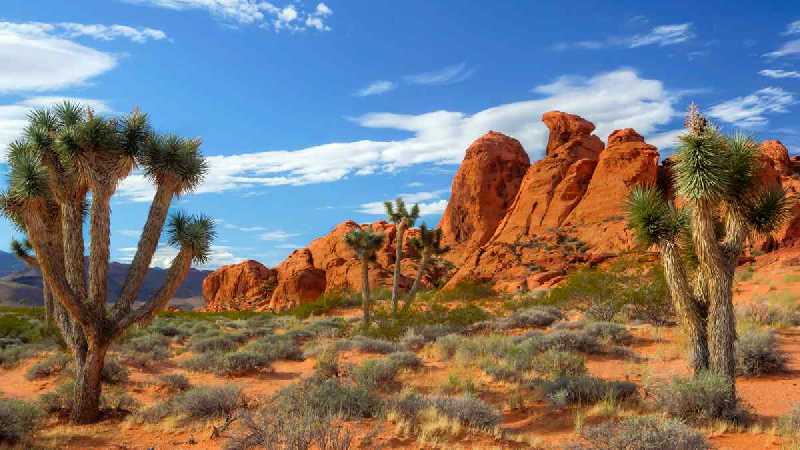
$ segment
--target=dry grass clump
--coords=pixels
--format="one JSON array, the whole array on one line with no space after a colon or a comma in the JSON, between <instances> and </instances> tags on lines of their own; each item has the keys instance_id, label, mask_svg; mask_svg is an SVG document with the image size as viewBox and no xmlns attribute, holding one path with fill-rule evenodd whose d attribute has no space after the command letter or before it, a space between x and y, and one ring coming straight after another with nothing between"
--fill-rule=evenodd
<instances>
[{"instance_id":1,"label":"dry grass clump","mask_svg":"<svg viewBox=\"0 0 800 450\"><path fill-rule=\"evenodd\" d=\"M702 433L692 429L679 420L650 416L636 416L625 418L621 420L608 422L595 426L582 428L581 435L591 445L587 446L581 444L571 448L578 449L614 449L637 450L703 450L712 448Z\"/></svg>"},{"instance_id":2,"label":"dry grass clump","mask_svg":"<svg viewBox=\"0 0 800 450\"><path fill-rule=\"evenodd\" d=\"M34 404L12 399L0 399L0 446L6 445L13 446L21 446L18 448L28 448L26 445L32 438L41 421L43 415L41 409Z\"/></svg>"},{"instance_id":3,"label":"dry grass clump","mask_svg":"<svg viewBox=\"0 0 800 450\"><path fill-rule=\"evenodd\" d=\"M782 372L785 370L786 356L780 349L774 332L754 329L750 329L740 333L736 342L736 370L738 375L749 376L757 376L767 374Z\"/></svg>"}]
</instances>

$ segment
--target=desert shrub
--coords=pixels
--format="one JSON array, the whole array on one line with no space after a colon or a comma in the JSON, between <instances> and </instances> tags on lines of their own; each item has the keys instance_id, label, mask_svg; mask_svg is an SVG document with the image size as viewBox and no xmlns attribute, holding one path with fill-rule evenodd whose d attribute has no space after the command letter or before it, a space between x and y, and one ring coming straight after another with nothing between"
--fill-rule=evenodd
<instances>
[{"instance_id":1,"label":"desert shrub","mask_svg":"<svg viewBox=\"0 0 800 450\"><path fill-rule=\"evenodd\" d=\"M45 334L42 322L27 314L20 314L13 312L0 312L0 338L15 339L23 343L32 343L41 340Z\"/></svg>"},{"instance_id":2,"label":"desert shrub","mask_svg":"<svg viewBox=\"0 0 800 450\"><path fill-rule=\"evenodd\" d=\"M191 351L198 353L231 351L238 347L238 343L237 340L229 335L212 335L214 336L202 337L198 339L193 339L190 346Z\"/></svg>"},{"instance_id":3,"label":"desert shrub","mask_svg":"<svg viewBox=\"0 0 800 450\"><path fill-rule=\"evenodd\" d=\"M131 338L124 343L124 349L130 351L146 353L150 352L155 348L168 348L170 343L169 337L155 333L149 333Z\"/></svg>"},{"instance_id":4,"label":"desert shrub","mask_svg":"<svg viewBox=\"0 0 800 450\"><path fill-rule=\"evenodd\" d=\"M588 375L581 375L577 376L566 376L547 381L535 380L532 385L541 388L548 399L553 403L558 405L583 404L594 404L601 400L606 399L617 401L629 399L635 397L637 393L635 384L630 382L616 381L607 381Z\"/></svg>"},{"instance_id":5,"label":"desert shrub","mask_svg":"<svg viewBox=\"0 0 800 450\"><path fill-rule=\"evenodd\" d=\"M399 350L397 344L389 341L362 336L359 335L347 340L340 341L344 351L344 349L352 348L362 352L386 354L394 352Z\"/></svg>"},{"instance_id":6,"label":"desert shrub","mask_svg":"<svg viewBox=\"0 0 800 450\"><path fill-rule=\"evenodd\" d=\"M340 373L338 353L334 346L328 345L320 350L317 354L315 365L315 375L321 379L337 377Z\"/></svg>"},{"instance_id":7,"label":"desert shrub","mask_svg":"<svg viewBox=\"0 0 800 450\"><path fill-rule=\"evenodd\" d=\"M302 304L290 309L287 313L292 315L298 318L303 319L313 316L320 316L325 314L336 308L353 307L361 305L361 300L358 294L350 292L331 292L329 293L324 293L316 300L312 302Z\"/></svg>"},{"instance_id":8,"label":"desert shrub","mask_svg":"<svg viewBox=\"0 0 800 450\"><path fill-rule=\"evenodd\" d=\"M545 327L550 325L563 317L561 313L557 308L545 306L536 306L514 311L509 316L496 319L478 322L473 324L467 328L467 332L472 332L484 330L499 331L520 328L541 327Z\"/></svg>"},{"instance_id":9,"label":"desert shrub","mask_svg":"<svg viewBox=\"0 0 800 450\"><path fill-rule=\"evenodd\" d=\"M39 397L38 402L41 408L48 413L60 413L64 414L70 412L73 407L74 381L69 381L57 385L52 391L44 393Z\"/></svg>"},{"instance_id":10,"label":"desert shrub","mask_svg":"<svg viewBox=\"0 0 800 450\"><path fill-rule=\"evenodd\" d=\"M381 408L381 401L368 389L358 386L349 386L336 379L321 379L312 377L295 383L279 391L272 400L276 407L299 411L305 408L309 411L320 416L340 416L345 419L373 417L378 414Z\"/></svg>"},{"instance_id":11,"label":"desert shrub","mask_svg":"<svg viewBox=\"0 0 800 450\"><path fill-rule=\"evenodd\" d=\"M449 289L439 291L435 295L436 300L440 302L463 301L468 301L477 300L495 297L496 294L489 284L470 280L466 280L458 283Z\"/></svg>"},{"instance_id":12,"label":"desert shrub","mask_svg":"<svg viewBox=\"0 0 800 450\"><path fill-rule=\"evenodd\" d=\"M182 362L181 366L189 370L199 372L215 372L221 367L224 354L219 352L209 352L207 353L202 353L194 356Z\"/></svg>"},{"instance_id":13,"label":"desert shrub","mask_svg":"<svg viewBox=\"0 0 800 450\"><path fill-rule=\"evenodd\" d=\"M6 345L0 349L0 367L5 368L10 368L15 366L22 361L31 358L39 353L42 349L36 345L30 344L25 344L15 339L14 339L12 343L10 338Z\"/></svg>"},{"instance_id":14,"label":"desert shrub","mask_svg":"<svg viewBox=\"0 0 800 450\"><path fill-rule=\"evenodd\" d=\"M118 415L125 415L133 413L140 409L140 404L123 389L119 388L114 389L106 389L101 397L101 403L100 407L108 413Z\"/></svg>"},{"instance_id":15,"label":"desert shrub","mask_svg":"<svg viewBox=\"0 0 800 450\"><path fill-rule=\"evenodd\" d=\"M559 329L541 337L541 345L545 348L562 351L577 351L590 354L601 353L602 349L601 343L596 338L591 336L582 330L569 330Z\"/></svg>"},{"instance_id":16,"label":"desert shrub","mask_svg":"<svg viewBox=\"0 0 800 450\"><path fill-rule=\"evenodd\" d=\"M503 361L499 362L491 360L484 360L481 364L481 369L488 375L496 381L517 382L521 381L521 372Z\"/></svg>"},{"instance_id":17,"label":"desert shrub","mask_svg":"<svg viewBox=\"0 0 800 450\"><path fill-rule=\"evenodd\" d=\"M675 377L668 383L655 386L653 390L656 398L656 405L670 416L693 422L700 422L717 419L740 421L744 419L744 413L736 401L731 399L729 395L729 382L725 377L709 372L705 372L689 378Z\"/></svg>"},{"instance_id":18,"label":"desert shrub","mask_svg":"<svg viewBox=\"0 0 800 450\"><path fill-rule=\"evenodd\" d=\"M302 328L304 332L308 333L313 337L323 336L326 337L334 337L340 335L342 331L347 325L346 321L342 318L336 317L322 317L318 318L309 319L306 324Z\"/></svg>"},{"instance_id":19,"label":"desert shrub","mask_svg":"<svg viewBox=\"0 0 800 450\"><path fill-rule=\"evenodd\" d=\"M265 355L251 351L240 351L226 354L221 358L220 365L215 371L219 374L233 376L241 376L265 369L270 367L273 360Z\"/></svg>"},{"instance_id":20,"label":"desert shrub","mask_svg":"<svg viewBox=\"0 0 800 450\"><path fill-rule=\"evenodd\" d=\"M646 267L639 264L632 264L628 261L622 261L607 270L592 268L578 270L569 274L562 283L550 290L544 300L549 304L568 308L572 307L583 308L589 319L607 321L621 314L628 320L644 320L656 323L668 321L672 314L669 292L661 268L656 266Z\"/></svg>"},{"instance_id":21,"label":"desert shrub","mask_svg":"<svg viewBox=\"0 0 800 450\"><path fill-rule=\"evenodd\" d=\"M795 435L800 433L800 404L795 404L788 414L779 418L778 423L778 428L781 433L789 435Z\"/></svg>"},{"instance_id":22,"label":"desert shrub","mask_svg":"<svg viewBox=\"0 0 800 450\"><path fill-rule=\"evenodd\" d=\"M423 335L419 334L413 328L407 330L405 334L400 338L399 345L407 350L411 350L413 351L421 349L428 341Z\"/></svg>"},{"instance_id":23,"label":"desert shrub","mask_svg":"<svg viewBox=\"0 0 800 450\"><path fill-rule=\"evenodd\" d=\"M420 432L427 434L424 429L427 421L435 420L436 416L440 415L457 422L458 424L485 431L492 431L501 422L501 414L493 407L487 403L471 395L464 395L456 397L450 396L423 396L414 392L404 392L394 399L390 401L388 407L390 414L407 424L408 431L413 433ZM431 414L434 410L436 414Z\"/></svg>"},{"instance_id":24,"label":"desert shrub","mask_svg":"<svg viewBox=\"0 0 800 450\"><path fill-rule=\"evenodd\" d=\"M532 364L535 371L541 375L548 379L555 379L563 377L575 377L586 373L585 357L574 353L560 351L551 349L540 354L535 357Z\"/></svg>"},{"instance_id":25,"label":"desert shrub","mask_svg":"<svg viewBox=\"0 0 800 450\"><path fill-rule=\"evenodd\" d=\"M271 335L262 337L246 345L243 350L260 354L267 360L271 361L282 360L303 360L303 352L300 346L294 339L289 336L283 335L279 336L275 335Z\"/></svg>"},{"instance_id":26,"label":"desert shrub","mask_svg":"<svg viewBox=\"0 0 800 450\"><path fill-rule=\"evenodd\" d=\"M395 364L402 368L417 368L422 366L422 362L416 354L412 352L408 351L402 351L400 352L396 352L388 355L387 359L394 364Z\"/></svg>"},{"instance_id":27,"label":"desert shrub","mask_svg":"<svg viewBox=\"0 0 800 450\"><path fill-rule=\"evenodd\" d=\"M785 370L785 364L786 358L783 352L779 348L774 332L751 329L739 334L736 344L736 370L738 375L749 376L757 376L765 374L780 372Z\"/></svg>"},{"instance_id":28,"label":"desert shrub","mask_svg":"<svg viewBox=\"0 0 800 450\"><path fill-rule=\"evenodd\" d=\"M102 369L101 376L102 381L108 384L119 384L127 382L129 378L129 370L116 359L107 359Z\"/></svg>"},{"instance_id":29,"label":"desert shrub","mask_svg":"<svg viewBox=\"0 0 800 450\"><path fill-rule=\"evenodd\" d=\"M232 417L238 408L243 405L243 400L241 389L236 386L226 385L218 387L198 387L192 388L175 397L172 401L171 409L172 413L181 415L190 420L199 419L208 419Z\"/></svg>"},{"instance_id":30,"label":"desert shrub","mask_svg":"<svg viewBox=\"0 0 800 450\"><path fill-rule=\"evenodd\" d=\"M593 338L613 344L624 344L628 343L632 340L632 336L625 326L619 323L596 321L594 322L589 322L584 324L583 329L587 335Z\"/></svg>"},{"instance_id":31,"label":"desert shrub","mask_svg":"<svg viewBox=\"0 0 800 450\"><path fill-rule=\"evenodd\" d=\"M61 353L57 353L31 366L26 373L26 379L31 380L39 379L48 377L58 373L67 367L71 360L68 354Z\"/></svg>"},{"instance_id":32,"label":"desert shrub","mask_svg":"<svg viewBox=\"0 0 800 450\"><path fill-rule=\"evenodd\" d=\"M387 357L382 359L373 359L365 361L359 366L353 367L349 373L357 385L369 389L375 389L393 383L396 375L401 370L405 368L416 368L420 366L421 362L417 356L411 352L400 352L391 354Z\"/></svg>"},{"instance_id":33,"label":"desert shrub","mask_svg":"<svg viewBox=\"0 0 800 450\"><path fill-rule=\"evenodd\" d=\"M158 318L150 325L149 330L156 334L167 337L174 337L181 338L187 336L188 334L185 329L177 325L172 323L172 321L160 318Z\"/></svg>"},{"instance_id":34,"label":"desert shrub","mask_svg":"<svg viewBox=\"0 0 800 450\"><path fill-rule=\"evenodd\" d=\"M0 444L5 444L16 445L25 443L31 439L41 420L42 416L41 410L34 404L12 399L0 399Z\"/></svg>"},{"instance_id":35,"label":"desert shrub","mask_svg":"<svg viewBox=\"0 0 800 450\"><path fill-rule=\"evenodd\" d=\"M270 405L261 409L255 415L245 412L242 417L243 431L228 442L226 450L249 450L259 448L271 450L305 450L313 448L324 450L346 450L351 448L352 437L343 427L335 423L335 418L328 416L321 416L307 409L295 410L278 409L277 411Z\"/></svg>"},{"instance_id":36,"label":"desert shrub","mask_svg":"<svg viewBox=\"0 0 800 450\"><path fill-rule=\"evenodd\" d=\"M168 375L163 375L158 378L157 384L164 389L171 392L182 392L192 388L189 379L185 375L181 374L166 374Z\"/></svg>"},{"instance_id":37,"label":"desert shrub","mask_svg":"<svg viewBox=\"0 0 800 450\"><path fill-rule=\"evenodd\" d=\"M678 420L647 416L634 416L617 421L609 422L583 429L581 434L591 445L591 449L659 450L703 450L712 448L702 433L692 429Z\"/></svg>"}]
</instances>

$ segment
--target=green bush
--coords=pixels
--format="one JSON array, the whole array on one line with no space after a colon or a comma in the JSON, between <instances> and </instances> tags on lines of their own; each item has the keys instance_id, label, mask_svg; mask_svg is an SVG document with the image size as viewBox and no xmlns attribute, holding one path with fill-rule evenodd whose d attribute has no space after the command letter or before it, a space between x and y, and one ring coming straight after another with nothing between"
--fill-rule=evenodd
<instances>
[{"instance_id":1,"label":"green bush","mask_svg":"<svg viewBox=\"0 0 800 450\"><path fill-rule=\"evenodd\" d=\"M775 335L772 331L766 331L752 329L740 334L736 342L736 370L738 375L749 376L757 376L765 374L776 373L781 372L785 370L786 356L779 348Z\"/></svg>"},{"instance_id":2,"label":"green bush","mask_svg":"<svg viewBox=\"0 0 800 450\"><path fill-rule=\"evenodd\" d=\"M467 394L458 397L448 396L425 396L412 392L406 392L389 402L388 408L400 417L412 424L418 424L421 413L428 408L434 408L441 414L466 426L481 430L490 431L499 424L502 418L500 412L487 403L471 395Z\"/></svg>"},{"instance_id":3,"label":"green bush","mask_svg":"<svg viewBox=\"0 0 800 450\"><path fill-rule=\"evenodd\" d=\"M351 376L357 385L369 389L376 389L394 382L395 377L400 370L406 368L416 368L421 366L421 362L417 356L411 352L400 352L394 353L383 359L373 359L365 361L359 366L354 367L351 371Z\"/></svg>"},{"instance_id":4,"label":"green bush","mask_svg":"<svg viewBox=\"0 0 800 450\"><path fill-rule=\"evenodd\" d=\"M614 421L590 427L585 427L581 432L582 437L591 443L591 449L659 450L703 450L712 448L702 433L692 429L681 422L676 420L649 416L633 416L618 421Z\"/></svg>"},{"instance_id":5,"label":"green bush","mask_svg":"<svg viewBox=\"0 0 800 450\"><path fill-rule=\"evenodd\" d=\"M236 349L238 347L238 343L236 339L229 335L222 336L221 334L216 336L204 337L197 339L193 339L190 346L190 350L197 353L229 351Z\"/></svg>"},{"instance_id":6,"label":"green bush","mask_svg":"<svg viewBox=\"0 0 800 450\"><path fill-rule=\"evenodd\" d=\"M328 293L324 293L316 300L312 302L302 304L290 309L287 313L300 319L304 319L313 316L320 316L325 314L336 308L355 307L361 305L361 299L359 295L349 292L332 292Z\"/></svg>"},{"instance_id":7,"label":"green bush","mask_svg":"<svg viewBox=\"0 0 800 450\"><path fill-rule=\"evenodd\" d=\"M224 354L219 352L209 352L205 353L201 353L186 360L181 363L181 367L185 368L192 371L201 372L216 372L221 367Z\"/></svg>"},{"instance_id":8,"label":"green bush","mask_svg":"<svg viewBox=\"0 0 800 450\"><path fill-rule=\"evenodd\" d=\"M564 376L551 381L533 381L533 387L540 387L551 402L557 405L563 406L573 404L581 404L586 405L596 403L604 399L610 399L616 401L629 399L637 396L636 385L630 382L616 381L607 381L588 375Z\"/></svg>"},{"instance_id":9,"label":"green bush","mask_svg":"<svg viewBox=\"0 0 800 450\"><path fill-rule=\"evenodd\" d=\"M240 376L250 374L270 367L273 360L265 355L251 351L240 351L226 354L222 357L220 365L215 372L221 375L236 376Z\"/></svg>"},{"instance_id":10,"label":"green bush","mask_svg":"<svg viewBox=\"0 0 800 450\"><path fill-rule=\"evenodd\" d=\"M185 375L181 374L166 374L168 375L163 375L158 378L158 385L168 391L173 392L182 392L187 390L191 388L191 384L189 380Z\"/></svg>"},{"instance_id":11,"label":"green bush","mask_svg":"<svg viewBox=\"0 0 800 450\"><path fill-rule=\"evenodd\" d=\"M30 380L34 380L48 377L58 373L65 369L71 361L71 359L69 355L62 353L57 353L31 366L26 373L26 379Z\"/></svg>"},{"instance_id":12,"label":"green bush","mask_svg":"<svg viewBox=\"0 0 800 450\"><path fill-rule=\"evenodd\" d=\"M31 439L41 420L43 415L40 409L33 404L17 400L9 399L0 399L0 444L5 444L16 445L26 443Z\"/></svg>"},{"instance_id":13,"label":"green bush","mask_svg":"<svg viewBox=\"0 0 800 450\"><path fill-rule=\"evenodd\" d=\"M574 353L560 351L551 349L540 354L535 357L532 364L535 371L546 378L553 380L564 377L575 377L586 373L585 357Z\"/></svg>"},{"instance_id":14,"label":"green bush","mask_svg":"<svg viewBox=\"0 0 800 450\"><path fill-rule=\"evenodd\" d=\"M172 401L171 411L175 414L179 414L190 420L197 419L208 419L232 417L236 411L243 405L243 400L241 389L236 386L226 385L219 387L198 387L192 388L175 397Z\"/></svg>"},{"instance_id":15,"label":"green bush","mask_svg":"<svg viewBox=\"0 0 800 450\"><path fill-rule=\"evenodd\" d=\"M127 382L129 378L129 370L116 359L107 359L103 367L101 374L101 380L106 383L114 385L117 384L121 384Z\"/></svg>"},{"instance_id":16,"label":"green bush","mask_svg":"<svg viewBox=\"0 0 800 450\"><path fill-rule=\"evenodd\" d=\"M746 415L737 402L729 397L729 382L725 377L709 372L705 372L689 378L676 377L666 384L655 386L654 390L657 406L670 416L697 423L717 419L740 421L745 419Z\"/></svg>"},{"instance_id":17,"label":"green bush","mask_svg":"<svg viewBox=\"0 0 800 450\"><path fill-rule=\"evenodd\" d=\"M247 344L243 349L245 351L257 353L261 355L270 362L278 360L292 360L299 361L303 360L303 352L300 346L295 339L285 335L278 336L274 335L260 337L256 340Z\"/></svg>"},{"instance_id":18,"label":"green bush","mask_svg":"<svg viewBox=\"0 0 800 450\"><path fill-rule=\"evenodd\" d=\"M255 416L245 412L242 422L243 431L231 439L225 447L229 450L249 450L257 448L276 449L307 450L313 448L331 450L346 450L351 448L352 436L339 424L335 423L333 418L329 416L321 416L307 409L296 410L276 409L271 405L267 405L259 410Z\"/></svg>"},{"instance_id":19,"label":"green bush","mask_svg":"<svg viewBox=\"0 0 800 450\"><path fill-rule=\"evenodd\" d=\"M25 315L7 312L5 313L0 312L0 338L5 338L16 339L24 343L30 343L42 340L44 333L42 322L33 318L29 315Z\"/></svg>"},{"instance_id":20,"label":"green bush","mask_svg":"<svg viewBox=\"0 0 800 450\"><path fill-rule=\"evenodd\" d=\"M450 289L442 290L435 294L435 299L440 302L464 301L468 301L492 298L496 296L495 292L488 283L484 283L470 280L466 280L458 283Z\"/></svg>"},{"instance_id":21,"label":"green bush","mask_svg":"<svg viewBox=\"0 0 800 450\"><path fill-rule=\"evenodd\" d=\"M74 390L75 388L74 381L69 381L57 385L52 391L42 394L39 398L38 403L43 410L48 413L59 413L66 416L73 408Z\"/></svg>"},{"instance_id":22,"label":"green bush","mask_svg":"<svg viewBox=\"0 0 800 450\"><path fill-rule=\"evenodd\" d=\"M349 386L336 379L321 379L313 377L295 383L281 390L273 397L272 401L278 408L298 411L306 409L316 415L329 417L340 416L345 419L366 418L375 417L381 410L381 400L369 390L359 386Z\"/></svg>"}]
</instances>

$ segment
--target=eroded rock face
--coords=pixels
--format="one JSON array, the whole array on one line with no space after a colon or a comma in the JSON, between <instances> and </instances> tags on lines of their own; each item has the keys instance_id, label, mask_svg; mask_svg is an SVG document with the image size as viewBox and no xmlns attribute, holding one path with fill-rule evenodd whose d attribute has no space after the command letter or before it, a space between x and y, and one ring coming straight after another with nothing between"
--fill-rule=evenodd
<instances>
[{"instance_id":1,"label":"eroded rock face","mask_svg":"<svg viewBox=\"0 0 800 450\"><path fill-rule=\"evenodd\" d=\"M503 290L525 289L543 281L539 273L562 273L571 265L590 262L599 254L622 250L632 245L632 238L625 226L623 208L629 190L638 183L655 184L658 178L658 151L632 129L617 130L609 136L609 146L605 151L602 141L591 133L595 126L581 117L556 111L544 114L543 121L551 133L545 158L532 164L523 180L516 199L489 242L468 257L448 285L467 279L492 281Z\"/></svg>"},{"instance_id":2,"label":"eroded rock face","mask_svg":"<svg viewBox=\"0 0 800 450\"><path fill-rule=\"evenodd\" d=\"M207 276L203 282L203 294L206 304L205 310L214 312L248 310L259 310L264 308L268 303L278 283L278 272L265 266L255 260L247 260L237 264L224 266Z\"/></svg>"},{"instance_id":3,"label":"eroded rock face","mask_svg":"<svg viewBox=\"0 0 800 450\"><path fill-rule=\"evenodd\" d=\"M470 144L452 182L450 199L439 225L443 232L443 244L453 249L446 258L459 265L465 256L474 251L489 240L515 198L522 180L530 164L528 155L518 141L501 133L491 131Z\"/></svg>"},{"instance_id":4,"label":"eroded rock face","mask_svg":"<svg viewBox=\"0 0 800 450\"><path fill-rule=\"evenodd\" d=\"M276 269L278 276L278 281L269 303L264 309L277 312L305 303L313 301L319 297L326 289L326 271L314 267L312 255L308 249L299 249L291 253Z\"/></svg>"}]
</instances>

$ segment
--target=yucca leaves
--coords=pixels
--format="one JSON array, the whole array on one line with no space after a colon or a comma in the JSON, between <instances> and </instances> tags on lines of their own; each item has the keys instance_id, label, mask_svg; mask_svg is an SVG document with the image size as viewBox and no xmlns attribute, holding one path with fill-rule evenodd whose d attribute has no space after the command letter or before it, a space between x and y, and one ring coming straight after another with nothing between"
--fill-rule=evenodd
<instances>
[{"instance_id":1,"label":"yucca leaves","mask_svg":"<svg viewBox=\"0 0 800 450\"><path fill-rule=\"evenodd\" d=\"M679 145L675 154L675 182L679 194L685 198L692 200L708 199L713 201L719 199L725 195L731 182L731 175L725 149L725 139L717 130L708 126L701 134L688 133L679 137Z\"/></svg>"},{"instance_id":2,"label":"yucca leaves","mask_svg":"<svg viewBox=\"0 0 800 450\"><path fill-rule=\"evenodd\" d=\"M420 215L420 210L417 204L413 205L410 211L407 208L404 200L400 197L398 197L393 204L390 200L383 203L385 207L388 219L395 224L399 224L402 222L407 227L413 227Z\"/></svg>"},{"instance_id":3,"label":"yucca leaves","mask_svg":"<svg viewBox=\"0 0 800 450\"><path fill-rule=\"evenodd\" d=\"M384 240L384 234L376 233L370 226L366 229L359 228L350 232L345 235L345 242L357 255L361 259L372 260L374 257L377 250L381 248Z\"/></svg>"},{"instance_id":4,"label":"yucca leaves","mask_svg":"<svg viewBox=\"0 0 800 450\"><path fill-rule=\"evenodd\" d=\"M138 159L146 175L155 182L161 184L173 179L176 183L176 193L180 194L194 190L200 184L208 169L206 161L202 156L199 150L201 141L197 139L186 139L173 135L158 135L152 137L143 147Z\"/></svg>"},{"instance_id":5,"label":"yucca leaves","mask_svg":"<svg viewBox=\"0 0 800 450\"><path fill-rule=\"evenodd\" d=\"M779 188L766 189L752 197L743 203L743 214L749 225L756 233L767 234L776 231L783 223L789 213L789 200L784 190Z\"/></svg>"},{"instance_id":6,"label":"yucca leaves","mask_svg":"<svg viewBox=\"0 0 800 450\"><path fill-rule=\"evenodd\" d=\"M216 236L215 225L214 221L210 218L204 215L195 216L186 214L179 211L172 215L167 229L168 243L173 246L183 249L187 249L191 251L192 259L198 263L203 263L207 262L211 255L211 244Z\"/></svg>"},{"instance_id":7,"label":"yucca leaves","mask_svg":"<svg viewBox=\"0 0 800 450\"><path fill-rule=\"evenodd\" d=\"M640 186L634 188L629 195L627 203L629 225L633 230L638 241L645 246L657 244L663 241L674 241L686 224L686 216L674 208L664 199L663 195L657 188L650 186Z\"/></svg>"},{"instance_id":8,"label":"yucca leaves","mask_svg":"<svg viewBox=\"0 0 800 450\"><path fill-rule=\"evenodd\" d=\"M439 228L430 229L423 221L419 229L419 236L411 238L408 243L419 252L427 251L430 254L437 254L444 253L447 249L441 246L442 234L443 236L442 230Z\"/></svg>"}]
</instances>

